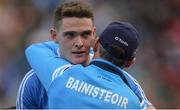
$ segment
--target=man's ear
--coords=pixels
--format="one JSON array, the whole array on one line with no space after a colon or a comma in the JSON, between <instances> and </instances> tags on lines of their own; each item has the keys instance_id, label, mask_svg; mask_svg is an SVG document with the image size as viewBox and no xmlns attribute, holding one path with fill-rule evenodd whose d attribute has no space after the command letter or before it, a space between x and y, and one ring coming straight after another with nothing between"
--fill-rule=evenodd
<instances>
[{"instance_id":1,"label":"man's ear","mask_svg":"<svg viewBox=\"0 0 180 110\"><path fill-rule=\"evenodd\" d=\"M57 36L57 34L54 28L51 28L50 31L51 38L54 42L58 43Z\"/></svg>"},{"instance_id":2,"label":"man's ear","mask_svg":"<svg viewBox=\"0 0 180 110\"><path fill-rule=\"evenodd\" d=\"M125 66L123 67L128 68L130 66L135 63L136 59L136 57L134 57L134 58L129 60L125 62Z\"/></svg>"},{"instance_id":3,"label":"man's ear","mask_svg":"<svg viewBox=\"0 0 180 110\"><path fill-rule=\"evenodd\" d=\"M93 49L94 53L98 51L99 45L99 37L96 36L92 46L93 46Z\"/></svg>"},{"instance_id":4,"label":"man's ear","mask_svg":"<svg viewBox=\"0 0 180 110\"><path fill-rule=\"evenodd\" d=\"M90 43L91 47L93 48L95 42L96 36L97 38L96 33L96 27L93 27L92 35L93 33L92 38L92 39Z\"/></svg>"},{"instance_id":5,"label":"man's ear","mask_svg":"<svg viewBox=\"0 0 180 110\"><path fill-rule=\"evenodd\" d=\"M99 58L100 56L100 48L99 37L96 37L94 41L94 42L93 48L94 54L93 58Z\"/></svg>"},{"instance_id":6,"label":"man's ear","mask_svg":"<svg viewBox=\"0 0 180 110\"><path fill-rule=\"evenodd\" d=\"M96 27L94 25L93 29L93 33L94 39L97 37L96 32Z\"/></svg>"}]
</instances>

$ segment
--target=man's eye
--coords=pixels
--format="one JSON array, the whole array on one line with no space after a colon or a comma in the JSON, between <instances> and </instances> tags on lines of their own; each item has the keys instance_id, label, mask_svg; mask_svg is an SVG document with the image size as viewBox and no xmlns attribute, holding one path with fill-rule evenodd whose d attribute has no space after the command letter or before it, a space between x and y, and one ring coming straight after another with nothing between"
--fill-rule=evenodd
<instances>
[{"instance_id":1,"label":"man's eye","mask_svg":"<svg viewBox=\"0 0 180 110\"><path fill-rule=\"evenodd\" d=\"M72 38L76 35L74 32L66 32L64 35L65 37Z\"/></svg>"},{"instance_id":2,"label":"man's eye","mask_svg":"<svg viewBox=\"0 0 180 110\"><path fill-rule=\"evenodd\" d=\"M89 31L85 32L83 32L82 35L85 39L86 38L90 36L91 34L91 32Z\"/></svg>"}]
</instances>

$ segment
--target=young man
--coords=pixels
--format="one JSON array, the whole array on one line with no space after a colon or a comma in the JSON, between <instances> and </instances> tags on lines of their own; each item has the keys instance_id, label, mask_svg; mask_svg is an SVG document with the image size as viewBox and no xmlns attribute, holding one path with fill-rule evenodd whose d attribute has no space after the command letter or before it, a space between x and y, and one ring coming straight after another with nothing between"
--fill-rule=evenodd
<instances>
[{"instance_id":1,"label":"young man","mask_svg":"<svg viewBox=\"0 0 180 110\"><path fill-rule=\"evenodd\" d=\"M93 14L90 6L89 5L82 2L76 1L70 1L72 2L65 3L58 7L57 8L55 12L54 21L54 29L50 30L52 40L53 38L57 44L53 42L49 42L45 44L46 46L50 45L52 50L57 57L64 58L66 59L73 64L81 64L85 65L90 61L91 57L89 53L90 49L90 43L92 39L94 39L95 34L96 32L96 28L94 27L93 20ZM46 92L44 88L35 74L33 70L31 70L23 79L21 84L19 90L17 98L17 103L16 105L18 109L23 109L48 108L47 103L47 97ZM71 35L72 36L76 36L78 34L82 35L80 36L82 37L77 37L76 39L72 39Z\"/></svg>"},{"instance_id":2,"label":"young man","mask_svg":"<svg viewBox=\"0 0 180 110\"><path fill-rule=\"evenodd\" d=\"M127 108L129 109L136 108L147 108L150 104L146 103L149 101L145 98L142 98L144 94L138 93L143 91L131 91L136 89L132 87L139 86L134 84L133 85L135 79L127 73L122 70L123 67L128 67L134 62L135 58L135 52L138 45L138 34L135 28L127 23L123 23L115 22L110 24L101 35L99 39L97 38L95 42L94 49L95 54L94 55L95 60L92 61L89 66L85 67L81 65L74 65L74 66L64 59L57 58L50 49L43 50L43 44L37 44L28 48L26 52L27 57L30 64L37 74L48 94L48 100L50 108L119 108L123 109ZM75 36L71 36L73 40L75 37L80 37L83 35L76 34ZM79 57L83 56L80 53ZM40 59L36 60L37 56ZM49 55L45 55L46 52ZM42 68L47 68L43 70Z\"/></svg>"},{"instance_id":3,"label":"young man","mask_svg":"<svg viewBox=\"0 0 180 110\"><path fill-rule=\"evenodd\" d=\"M95 29L93 25L93 16L92 12L89 14L89 8L87 5L77 2L68 2L70 3L63 4L61 7L57 8L57 10L55 14L55 31L53 28L51 31L51 36L55 41L59 43L59 48L60 51L57 52L58 45L57 45L52 42L48 42L41 44L37 44L35 47L37 46L42 49L46 47L51 49L43 53L44 49L40 51L43 52L42 59L44 56L52 56L54 55L60 59L63 58L67 59L67 60L73 64L79 63L84 65L88 63L90 58L88 53L89 51L91 39L95 39L93 37L95 33ZM17 100L17 108L47 108L47 97L46 92L44 88L39 81L39 80L33 71L28 74L25 77L21 84ZM146 99L144 94L139 91L141 90L137 89L137 84L134 83L133 80L129 80L130 84L132 87L133 91L138 94L141 100ZM49 72L53 72L54 69L59 67L61 65L68 64L62 60L61 64L57 62L52 64L55 64L53 65L49 65L50 63L46 66L51 66L53 67L52 71L51 69L47 71L43 67L38 69L43 70L43 73ZM41 57L35 57L35 59L39 59L38 62ZM54 65L59 65L55 68ZM46 80L49 82L52 80ZM52 55L51 52L52 52L54 53ZM147 101L144 102L148 102L148 99ZM52 76L47 76L50 77Z\"/></svg>"}]
</instances>

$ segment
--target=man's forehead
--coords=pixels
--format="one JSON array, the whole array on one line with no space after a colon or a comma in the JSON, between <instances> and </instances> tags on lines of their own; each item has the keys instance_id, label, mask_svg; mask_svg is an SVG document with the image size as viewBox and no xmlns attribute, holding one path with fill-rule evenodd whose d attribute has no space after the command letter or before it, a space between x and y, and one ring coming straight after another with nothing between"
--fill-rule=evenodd
<instances>
[{"instance_id":1,"label":"man's forehead","mask_svg":"<svg viewBox=\"0 0 180 110\"><path fill-rule=\"evenodd\" d=\"M93 31L93 27L94 27L92 22L91 19L86 19L88 18L82 19L84 18L74 19L74 22L72 18L68 19L67 18L63 20L61 24L60 30L62 31L60 32L69 32L70 31L75 32L79 32L80 33L86 31Z\"/></svg>"},{"instance_id":2,"label":"man's forehead","mask_svg":"<svg viewBox=\"0 0 180 110\"><path fill-rule=\"evenodd\" d=\"M73 33L77 33L78 34L79 33L80 34L88 32L90 32L91 34L92 30L87 30L89 29L85 30L66 30L62 31L62 33L66 33L70 32Z\"/></svg>"},{"instance_id":3,"label":"man's forehead","mask_svg":"<svg viewBox=\"0 0 180 110\"><path fill-rule=\"evenodd\" d=\"M81 26L84 27L82 26L86 27L84 26L88 27L92 27L93 26L93 22L92 19L88 18L81 18L73 17L69 17L67 18L63 18L61 23L61 27L63 28L66 27L64 28L69 27L77 27Z\"/></svg>"}]
</instances>

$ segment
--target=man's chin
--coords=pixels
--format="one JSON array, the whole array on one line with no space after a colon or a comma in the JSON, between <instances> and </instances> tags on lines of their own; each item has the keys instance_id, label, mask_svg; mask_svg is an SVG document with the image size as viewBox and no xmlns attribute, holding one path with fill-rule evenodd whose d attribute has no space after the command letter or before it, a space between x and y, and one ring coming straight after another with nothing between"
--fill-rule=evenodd
<instances>
[{"instance_id":1,"label":"man's chin","mask_svg":"<svg viewBox=\"0 0 180 110\"><path fill-rule=\"evenodd\" d=\"M82 64L82 65L86 64L86 60L82 59L78 59L80 60L75 60L74 59L73 64Z\"/></svg>"}]
</instances>

